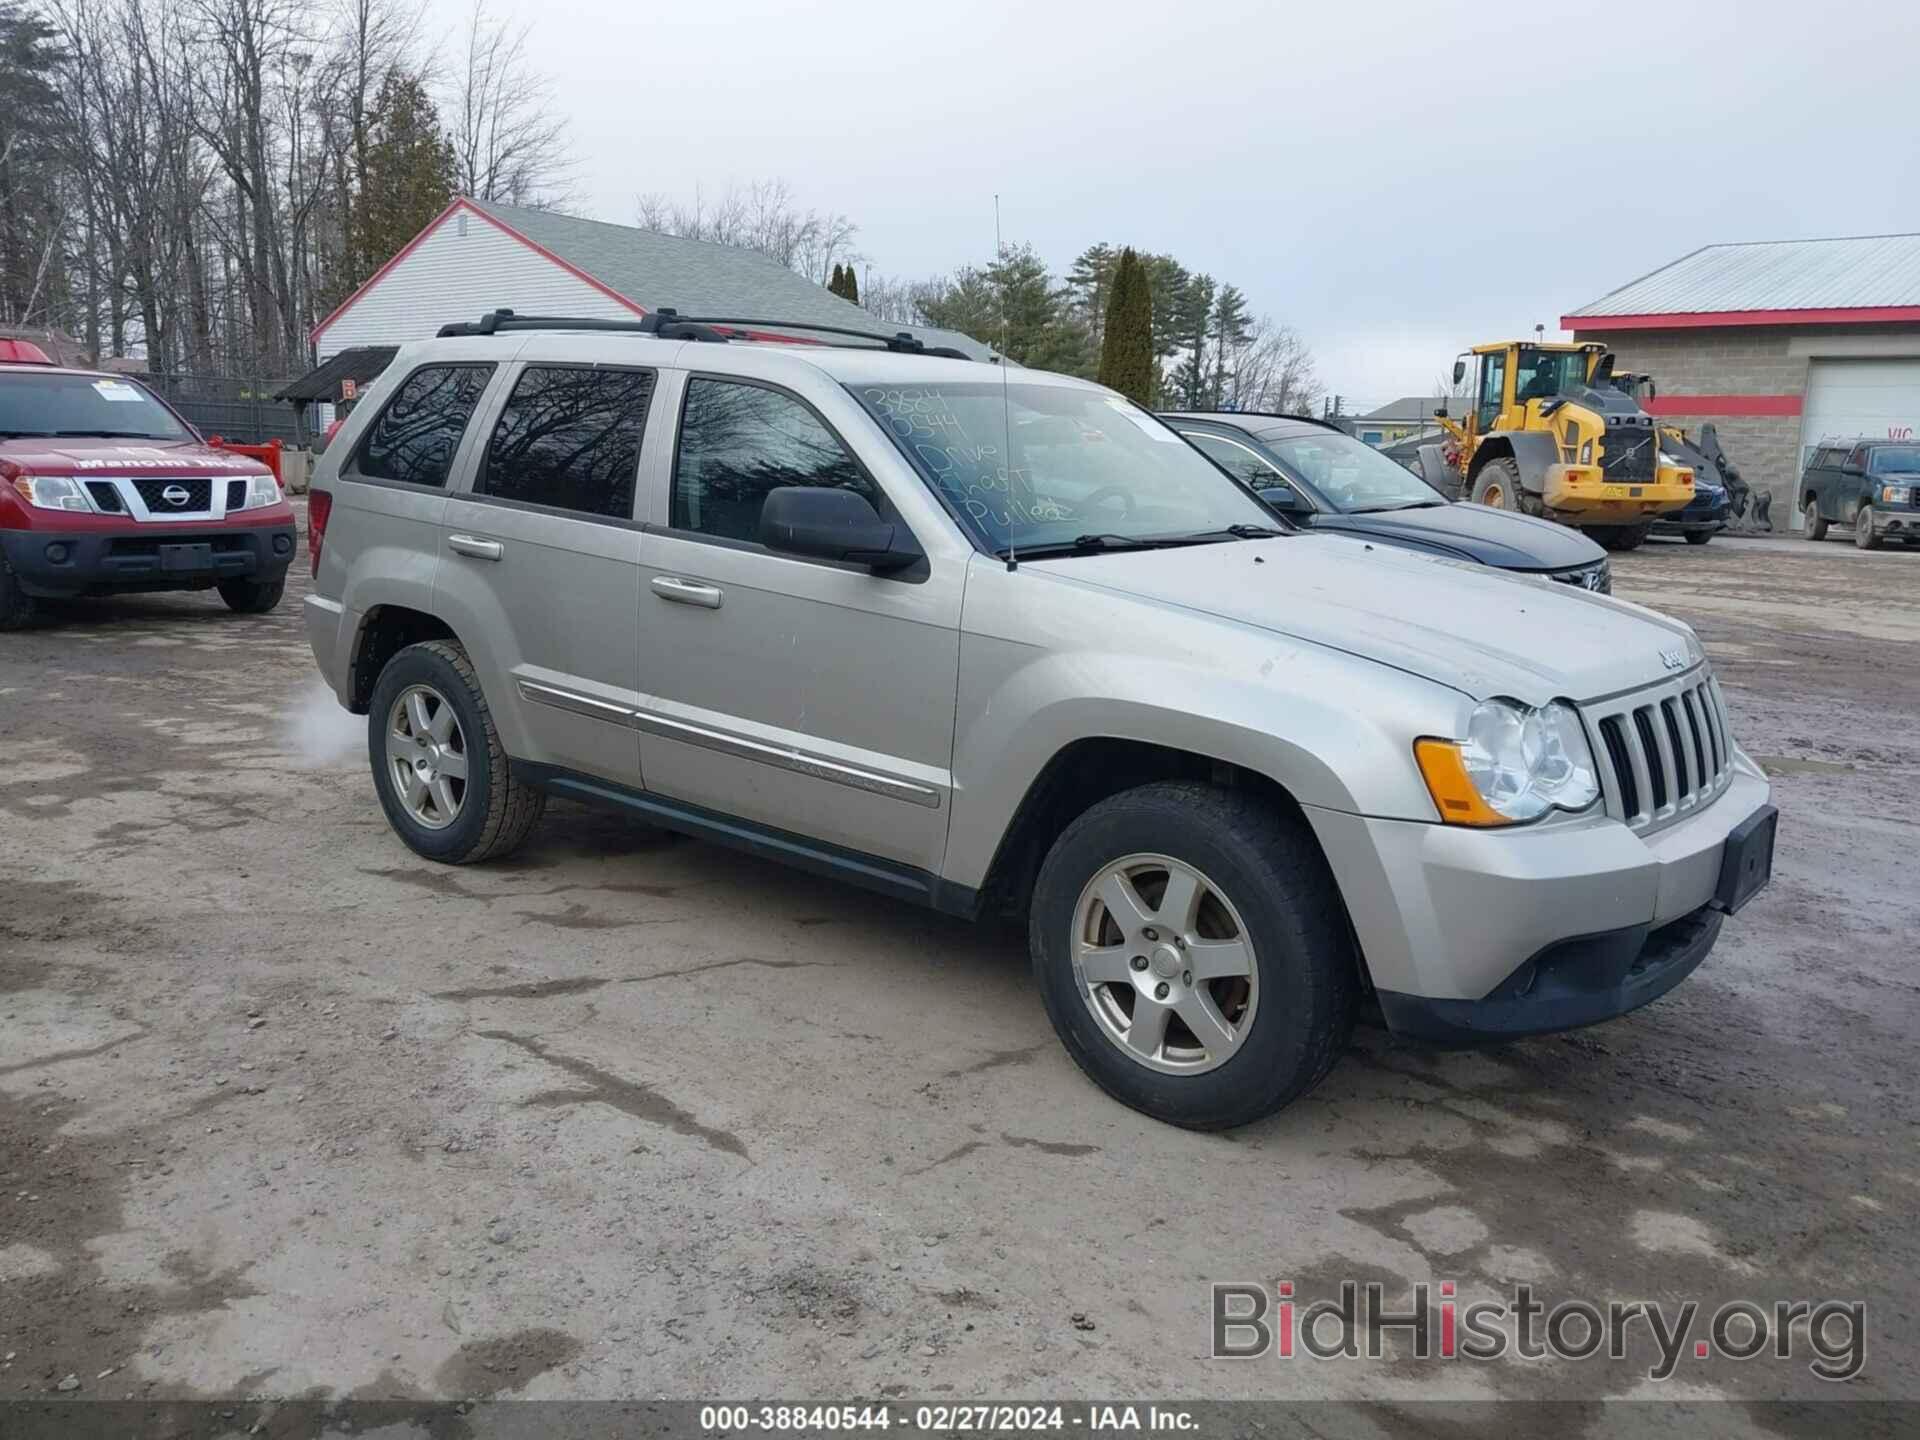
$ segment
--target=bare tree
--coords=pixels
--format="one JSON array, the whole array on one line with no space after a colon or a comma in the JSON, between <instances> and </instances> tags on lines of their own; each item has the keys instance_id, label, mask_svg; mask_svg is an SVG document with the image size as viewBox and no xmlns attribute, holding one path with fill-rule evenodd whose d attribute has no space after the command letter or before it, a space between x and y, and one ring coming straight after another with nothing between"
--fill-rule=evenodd
<instances>
[{"instance_id":1,"label":"bare tree","mask_svg":"<svg viewBox=\"0 0 1920 1440\"><path fill-rule=\"evenodd\" d=\"M654 192L636 197L636 219L642 229L745 248L762 253L817 283L825 284L835 264L858 264L861 258L852 246L859 227L841 212L802 209L785 180L756 180L743 188L732 184L713 201L697 185L690 201L680 202Z\"/></svg>"},{"instance_id":2,"label":"bare tree","mask_svg":"<svg viewBox=\"0 0 1920 1440\"><path fill-rule=\"evenodd\" d=\"M474 198L545 207L564 204L571 192L574 166L564 118L551 79L533 68L525 48L530 25L511 26L488 15L484 0L475 0L463 50L456 63L450 99L442 112L450 116L460 189Z\"/></svg>"},{"instance_id":3,"label":"bare tree","mask_svg":"<svg viewBox=\"0 0 1920 1440\"><path fill-rule=\"evenodd\" d=\"M1246 343L1228 354L1226 362L1230 402L1240 410L1291 413L1311 413L1325 391L1317 375L1311 349L1297 331L1263 316L1250 326Z\"/></svg>"}]
</instances>

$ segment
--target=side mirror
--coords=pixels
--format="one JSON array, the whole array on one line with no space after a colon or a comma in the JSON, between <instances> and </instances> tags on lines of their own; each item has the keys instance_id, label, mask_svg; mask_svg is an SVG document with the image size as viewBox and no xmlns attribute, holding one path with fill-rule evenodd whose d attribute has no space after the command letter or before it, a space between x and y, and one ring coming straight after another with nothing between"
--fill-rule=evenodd
<instances>
[{"instance_id":1,"label":"side mirror","mask_svg":"<svg viewBox=\"0 0 1920 1440\"><path fill-rule=\"evenodd\" d=\"M1650 399L1657 398L1658 392L1656 384L1650 376L1645 379L1646 398Z\"/></svg>"},{"instance_id":2,"label":"side mirror","mask_svg":"<svg viewBox=\"0 0 1920 1440\"><path fill-rule=\"evenodd\" d=\"M877 574L900 570L923 558L923 553L904 526L881 519L867 499L854 491L835 487L788 486L772 489L763 503L758 532L759 541L770 550L815 558L866 565Z\"/></svg>"},{"instance_id":3,"label":"side mirror","mask_svg":"<svg viewBox=\"0 0 1920 1440\"><path fill-rule=\"evenodd\" d=\"M1456 359L1452 371L1452 383L1457 386L1463 382L1466 372L1466 362L1462 359Z\"/></svg>"},{"instance_id":4,"label":"side mirror","mask_svg":"<svg viewBox=\"0 0 1920 1440\"><path fill-rule=\"evenodd\" d=\"M1444 419L1449 417L1449 410L1447 404L1443 403L1436 407L1433 413L1436 418Z\"/></svg>"},{"instance_id":5,"label":"side mirror","mask_svg":"<svg viewBox=\"0 0 1920 1440\"><path fill-rule=\"evenodd\" d=\"M1262 501L1277 510L1291 514L1311 513L1311 507L1297 491L1285 483L1277 482L1259 487L1257 492Z\"/></svg>"}]
</instances>

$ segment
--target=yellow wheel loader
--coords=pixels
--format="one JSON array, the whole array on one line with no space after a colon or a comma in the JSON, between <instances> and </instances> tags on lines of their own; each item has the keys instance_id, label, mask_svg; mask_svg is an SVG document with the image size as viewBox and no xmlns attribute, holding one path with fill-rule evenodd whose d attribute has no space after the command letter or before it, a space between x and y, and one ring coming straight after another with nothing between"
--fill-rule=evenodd
<instances>
[{"instance_id":1,"label":"yellow wheel loader","mask_svg":"<svg viewBox=\"0 0 1920 1440\"><path fill-rule=\"evenodd\" d=\"M1609 549L1631 549L1642 543L1657 516L1686 506L1694 497L1694 471L1664 450L1658 426L1631 391L1614 384L1612 355L1600 344L1504 342L1478 346L1455 361L1453 377L1456 388L1466 380L1470 354L1477 364L1476 384L1461 416L1452 416L1444 406L1435 412L1450 440L1421 447L1417 466L1425 479L1447 494L1497 508L1543 516L1583 530Z\"/></svg>"}]
</instances>

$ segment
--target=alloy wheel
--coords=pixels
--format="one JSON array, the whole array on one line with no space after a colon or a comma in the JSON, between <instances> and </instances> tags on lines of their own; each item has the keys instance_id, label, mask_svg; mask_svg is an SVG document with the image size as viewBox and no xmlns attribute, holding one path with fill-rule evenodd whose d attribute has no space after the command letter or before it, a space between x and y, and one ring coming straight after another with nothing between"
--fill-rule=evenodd
<instances>
[{"instance_id":1,"label":"alloy wheel","mask_svg":"<svg viewBox=\"0 0 1920 1440\"><path fill-rule=\"evenodd\" d=\"M1166 1073L1193 1075L1216 1069L1235 1055L1249 1032L1258 1004L1258 971L1248 930L1226 893L1198 868L1163 854L1133 854L1107 865L1086 885L1075 908L1072 950L1075 984L1104 1034L1117 1048L1141 1065Z\"/></svg>"},{"instance_id":2,"label":"alloy wheel","mask_svg":"<svg viewBox=\"0 0 1920 1440\"><path fill-rule=\"evenodd\" d=\"M400 693L390 710L387 728L386 758L395 793L411 820L427 829L442 830L456 821L465 799L469 771L465 738L451 703L430 685L411 685Z\"/></svg>"}]
</instances>

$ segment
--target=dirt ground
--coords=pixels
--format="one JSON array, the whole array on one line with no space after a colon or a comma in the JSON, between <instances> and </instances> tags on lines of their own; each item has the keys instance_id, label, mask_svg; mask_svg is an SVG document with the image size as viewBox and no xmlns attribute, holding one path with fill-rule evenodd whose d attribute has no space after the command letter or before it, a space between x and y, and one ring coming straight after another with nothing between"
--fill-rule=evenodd
<instances>
[{"instance_id":1,"label":"dirt ground","mask_svg":"<svg viewBox=\"0 0 1920 1440\"><path fill-rule=\"evenodd\" d=\"M1476 1054L1431 1054L1368 1027L1325 1085L1287 1113L1229 1136L1188 1135L1112 1104L1079 1075L1047 1027L1020 940L562 804L514 863L456 872L418 860L392 836L373 797L360 730L317 692L294 593L274 617L234 618L212 597L158 597L79 605L0 646L0 1394L160 1397L271 1395L669 1397L1608 1397L1915 1399L1920 1034L1914 939L1920 932L1920 554L1722 538L1703 550L1659 541L1617 560L1620 592L1693 621L1720 667L1743 745L1773 773L1783 820L1775 883L1727 928L1709 963L1665 1000L1607 1027ZM1868 1362L1850 1384L1826 1384L1795 1359L1683 1358L1672 1380L1651 1382L1644 1345L1627 1360L1465 1362L1209 1360L1209 1282L1292 1283L1301 1299L1335 1296L1341 1280L1457 1283L1462 1301L1528 1281L1547 1299L1864 1300Z\"/></svg>"}]
</instances>

